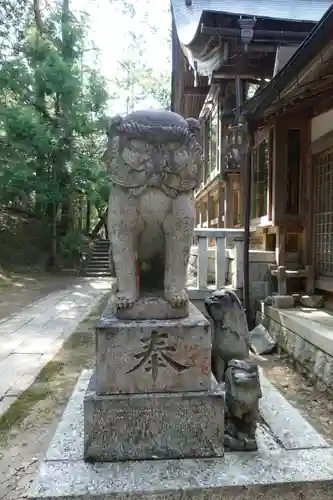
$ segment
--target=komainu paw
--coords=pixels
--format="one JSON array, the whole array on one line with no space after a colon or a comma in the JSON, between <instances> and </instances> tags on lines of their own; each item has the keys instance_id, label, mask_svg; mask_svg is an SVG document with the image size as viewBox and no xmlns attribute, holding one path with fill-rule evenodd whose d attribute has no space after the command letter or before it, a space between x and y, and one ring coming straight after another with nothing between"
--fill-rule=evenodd
<instances>
[{"instance_id":1,"label":"komainu paw","mask_svg":"<svg viewBox=\"0 0 333 500\"><path fill-rule=\"evenodd\" d=\"M183 289L179 291L165 291L164 294L165 299L171 304L171 306L175 308L180 307L187 305L189 300L187 292Z\"/></svg>"}]
</instances>

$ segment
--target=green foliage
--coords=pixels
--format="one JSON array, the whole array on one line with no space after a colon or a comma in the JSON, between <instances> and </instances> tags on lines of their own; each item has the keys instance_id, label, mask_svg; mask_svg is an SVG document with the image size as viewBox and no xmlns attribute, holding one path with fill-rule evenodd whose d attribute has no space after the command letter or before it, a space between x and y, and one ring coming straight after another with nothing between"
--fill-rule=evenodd
<instances>
[{"instance_id":1,"label":"green foliage","mask_svg":"<svg viewBox=\"0 0 333 500\"><path fill-rule=\"evenodd\" d=\"M112 4L132 23L130 28L124 20L123 56L120 60L111 81L107 82L93 63L88 66L86 54L96 49L88 42L89 38L88 18L71 10L70 0L49 3L40 11L39 0L8 0L0 3L0 208L17 209L33 215L41 222L41 248L49 253L54 264L59 250L66 258L74 259L80 254L81 234L105 212L110 189L106 169L102 161L105 146L106 114L113 99L123 104L124 111L130 111L141 102L151 97L163 107L169 107L171 67L163 65L156 69L147 55L158 29L149 20L148 12L155 4L150 0L118 0ZM164 43L170 43L169 33Z\"/></svg>"},{"instance_id":2,"label":"green foliage","mask_svg":"<svg viewBox=\"0 0 333 500\"><path fill-rule=\"evenodd\" d=\"M87 36L85 24L74 17L64 2L63 6L51 11L43 21L42 28L26 19L25 36L18 38L12 49L7 43L7 52L0 60L0 201L2 205L19 206L31 211L49 224L49 248L59 248L67 255L75 253L78 247L77 234L72 232L76 224L69 206L75 198L84 196L88 200L105 200L106 170L101 161L104 144L107 102L109 97L105 80L96 70L89 67L84 63L85 40ZM101 187L103 194L97 193Z\"/></svg>"},{"instance_id":3,"label":"green foliage","mask_svg":"<svg viewBox=\"0 0 333 500\"><path fill-rule=\"evenodd\" d=\"M85 246L85 240L83 235L81 231L70 231L60 239L60 248L62 256L68 261L73 262L79 261L81 255Z\"/></svg>"},{"instance_id":4,"label":"green foliage","mask_svg":"<svg viewBox=\"0 0 333 500\"><path fill-rule=\"evenodd\" d=\"M117 89L117 97L123 104L126 112L132 111L144 102L154 102L155 106L170 109L171 87L171 31L162 24L165 19L172 19L169 9L163 13L163 6L154 0L141 0L135 1L117 0L117 4L122 10L126 19L125 23L127 28L123 41L123 56L118 60L118 64L115 68L115 73L112 79ZM156 47L167 48L168 60L158 59L160 51L156 51ZM163 14L160 19L153 16L155 12Z\"/></svg>"}]
</instances>

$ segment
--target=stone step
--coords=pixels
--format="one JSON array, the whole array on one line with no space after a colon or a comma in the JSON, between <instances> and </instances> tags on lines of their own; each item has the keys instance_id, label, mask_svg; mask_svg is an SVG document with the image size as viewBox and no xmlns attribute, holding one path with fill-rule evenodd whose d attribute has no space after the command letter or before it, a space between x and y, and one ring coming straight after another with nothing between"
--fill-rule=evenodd
<instances>
[{"instance_id":1,"label":"stone step","mask_svg":"<svg viewBox=\"0 0 333 500\"><path fill-rule=\"evenodd\" d=\"M110 244L111 243L107 240L101 240L103 241L98 241L94 243L95 248L96 247L99 246L109 246Z\"/></svg>"},{"instance_id":2,"label":"stone step","mask_svg":"<svg viewBox=\"0 0 333 500\"><path fill-rule=\"evenodd\" d=\"M101 248L97 248L93 249L92 254L101 253L103 253L108 254L109 252L109 247L106 248L102 247Z\"/></svg>"},{"instance_id":3,"label":"stone step","mask_svg":"<svg viewBox=\"0 0 333 500\"><path fill-rule=\"evenodd\" d=\"M94 246L93 249L96 250L109 250L110 245L97 245L99 246Z\"/></svg>"},{"instance_id":4,"label":"stone step","mask_svg":"<svg viewBox=\"0 0 333 500\"><path fill-rule=\"evenodd\" d=\"M87 267L86 266L87 271L89 269L94 270L98 270L98 269L102 270L106 270L110 268L109 264L108 263L104 264L98 263L89 263Z\"/></svg>"},{"instance_id":5,"label":"stone step","mask_svg":"<svg viewBox=\"0 0 333 500\"><path fill-rule=\"evenodd\" d=\"M108 269L110 267L109 262L89 262L86 267L86 269L90 269L88 268L94 269L99 268L104 269Z\"/></svg>"},{"instance_id":6,"label":"stone step","mask_svg":"<svg viewBox=\"0 0 333 500\"><path fill-rule=\"evenodd\" d=\"M84 274L85 276L90 277L97 277L95 278L101 277L101 279L104 275L106 277L110 277L112 276L110 271L86 271Z\"/></svg>"}]
</instances>

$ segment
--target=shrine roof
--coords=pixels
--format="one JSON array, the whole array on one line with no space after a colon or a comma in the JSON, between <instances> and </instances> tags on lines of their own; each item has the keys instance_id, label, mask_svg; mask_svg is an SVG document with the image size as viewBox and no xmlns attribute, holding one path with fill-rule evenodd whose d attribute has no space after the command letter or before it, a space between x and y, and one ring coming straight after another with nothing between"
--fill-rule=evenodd
<instances>
[{"instance_id":1,"label":"shrine roof","mask_svg":"<svg viewBox=\"0 0 333 500\"><path fill-rule=\"evenodd\" d=\"M186 6L186 0L171 0L172 10L179 39L182 45L189 46L200 32L200 24L202 23L205 13L225 14L227 16L247 16L285 21L300 22L318 22L322 17L326 11L333 3L328 0L250 0L192 0L191 6Z\"/></svg>"},{"instance_id":2,"label":"shrine roof","mask_svg":"<svg viewBox=\"0 0 333 500\"><path fill-rule=\"evenodd\" d=\"M317 80L323 79L327 79L328 90L330 90L332 84L331 79L327 78L332 75L332 60L330 54L326 55L324 60L321 54L322 63L319 67L317 65L312 71L311 66L318 58L326 46L330 48L333 42L333 3L324 15L290 59L267 85L243 106L243 113L248 114L251 119L258 119L265 115L269 107L273 110L275 103L277 108L282 106L283 100L281 96L292 85L294 81L298 81L299 75L303 72L310 75L304 81L304 97L305 101L310 94L311 88L317 84ZM306 68L310 68L306 73Z\"/></svg>"}]
</instances>

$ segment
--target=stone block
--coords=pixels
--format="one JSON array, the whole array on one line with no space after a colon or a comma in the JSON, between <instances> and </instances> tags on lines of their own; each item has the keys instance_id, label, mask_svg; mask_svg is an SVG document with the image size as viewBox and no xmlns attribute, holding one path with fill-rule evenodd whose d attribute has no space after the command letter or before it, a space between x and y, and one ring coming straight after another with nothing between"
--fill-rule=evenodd
<instances>
[{"instance_id":1,"label":"stone block","mask_svg":"<svg viewBox=\"0 0 333 500\"><path fill-rule=\"evenodd\" d=\"M305 307L312 308L322 308L324 304L324 296L320 295L304 295L300 297L300 304Z\"/></svg>"},{"instance_id":2,"label":"stone block","mask_svg":"<svg viewBox=\"0 0 333 500\"><path fill-rule=\"evenodd\" d=\"M98 394L137 393L190 391L206 391L210 389L211 379L211 329L209 321L190 303L188 317L176 320L145 320L137 321L121 320L115 317L109 307L104 311L96 330L96 343L97 347L96 358L96 390Z\"/></svg>"},{"instance_id":3,"label":"stone block","mask_svg":"<svg viewBox=\"0 0 333 500\"><path fill-rule=\"evenodd\" d=\"M252 280L254 281L250 281L250 287L251 297L254 299L263 299L268 295L269 291L269 287L268 282L261 280Z\"/></svg>"},{"instance_id":4,"label":"stone block","mask_svg":"<svg viewBox=\"0 0 333 500\"><path fill-rule=\"evenodd\" d=\"M84 455L86 460L102 462L130 460L143 460L167 458L219 457L223 455L224 443L224 397L222 391L173 393L97 395L94 389L94 381L92 380L84 399Z\"/></svg>"},{"instance_id":5,"label":"stone block","mask_svg":"<svg viewBox=\"0 0 333 500\"><path fill-rule=\"evenodd\" d=\"M272 306L279 309L284 309L293 308L294 306L294 297L290 295L274 295L272 298Z\"/></svg>"},{"instance_id":6,"label":"stone block","mask_svg":"<svg viewBox=\"0 0 333 500\"><path fill-rule=\"evenodd\" d=\"M316 376L317 377L321 379L325 378L324 377L325 369L331 358L325 353L319 350L318 350L316 354L316 357L314 366L313 371Z\"/></svg>"},{"instance_id":7,"label":"stone block","mask_svg":"<svg viewBox=\"0 0 333 500\"><path fill-rule=\"evenodd\" d=\"M291 356L295 358L295 353L297 336L295 333L285 328L282 328L283 332L285 336L286 350Z\"/></svg>"},{"instance_id":8,"label":"stone block","mask_svg":"<svg viewBox=\"0 0 333 500\"><path fill-rule=\"evenodd\" d=\"M250 340L251 344L254 348L258 354L267 354L271 353L275 350L276 346L276 342L273 340L268 331L263 324L258 324L250 333Z\"/></svg>"},{"instance_id":9,"label":"stone block","mask_svg":"<svg viewBox=\"0 0 333 500\"><path fill-rule=\"evenodd\" d=\"M314 368L315 364L316 356L316 347L311 344L305 340L300 337L296 337L294 353L294 358L308 371L312 372Z\"/></svg>"}]
</instances>

